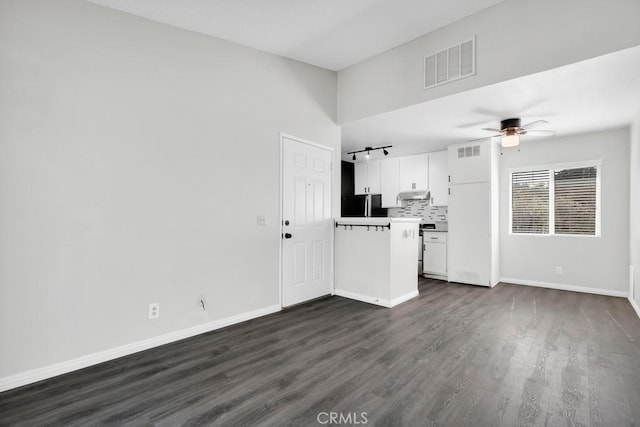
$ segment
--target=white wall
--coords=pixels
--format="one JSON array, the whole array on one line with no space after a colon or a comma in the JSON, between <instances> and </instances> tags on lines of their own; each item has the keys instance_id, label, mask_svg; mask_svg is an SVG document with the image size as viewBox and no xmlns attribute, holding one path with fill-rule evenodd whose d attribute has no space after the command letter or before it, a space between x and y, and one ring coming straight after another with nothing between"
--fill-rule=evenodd
<instances>
[{"instance_id":1,"label":"white wall","mask_svg":"<svg viewBox=\"0 0 640 427\"><path fill-rule=\"evenodd\" d=\"M338 73L338 122L343 123L417 104L441 97L558 67L640 44L640 26L637 19L640 14L640 2L636 0L601 1L597 0L508 0L343 70ZM475 36L477 45L476 75L424 91L423 57Z\"/></svg>"},{"instance_id":2,"label":"white wall","mask_svg":"<svg viewBox=\"0 0 640 427\"><path fill-rule=\"evenodd\" d=\"M633 124L631 130L630 172L630 264L633 268L634 274L633 292L635 301L640 310L640 114Z\"/></svg>"},{"instance_id":3,"label":"white wall","mask_svg":"<svg viewBox=\"0 0 640 427\"><path fill-rule=\"evenodd\" d=\"M501 275L503 280L514 279L519 281L547 283L597 289L605 293L626 294L628 290L629 242L629 128L624 128L592 133L542 140L529 139L520 144L520 151L504 148L500 166L501 264ZM519 167L541 165L601 159L601 237L572 236L531 236L509 235L509 169ZM563 275L555 274L555 266L563 266Z\"/></svg>"},{"instance_id":4,"label":"white wall","mask_svg":"<svg viewBox=\"0 0 640 427\"><path fill-rule=\"evenodd\" d=\"M335 164L339 165L340 132L336 122L336 73L122 13L78 0L2 0L0 8L0 294L0 378L279 303L278 261L279 169L279 131L284 132L336 148ZM340 168L336 166L333 177L334 213L339 213ZM160 302L160 319L147 321L147 304ZM200 294L206 295L208 310L204 314L197 301ZM257 214L266 215L267 227L256 227Z\"/></svg>"}]
</instances>

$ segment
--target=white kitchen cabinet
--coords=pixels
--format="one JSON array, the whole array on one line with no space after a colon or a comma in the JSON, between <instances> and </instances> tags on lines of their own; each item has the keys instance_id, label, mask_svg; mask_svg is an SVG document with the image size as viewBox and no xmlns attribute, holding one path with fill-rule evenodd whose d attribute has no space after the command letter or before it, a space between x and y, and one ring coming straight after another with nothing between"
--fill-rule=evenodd
<instances>
[{"instance_id":1,"label":"white kitchen cabinet","mask_svg":"<svg viewBox=\"0 0 640 427\"><path fill-rule=\"evenodd\" d=\"M413 155L399 158L399 171L400 191L402 192L406 191L427 190L429 186L429 154L422 154L418 155Z\"/></svg>"},{"instance_id":2,"label":"white kitchen cabinet","mask_svg":"<svg viewBox=\"0 0 640 427\"><path fill-rule=\"evenodd\" d=\"M432 206L443 206L448 205L448 177L449 173L448 162L448 150L444 151L429 153L429 166L428 170L429 178L428 180Z\"/></svg>"},{"instance_id":3,"label":"white kitchen cabinet","mask_svg":"<svg viewBox=\"0 0 640 427\"><path fill-rule=\"evenodd\" d=\"M354 187L355 194L380 194L381 190L380 160L373 160L369 161L359 162L354 164Z\"/></svg>"},{"instance_id":4,"label":"white kitchen cabinet","mask_svg":"<svg viewBox=\"0 0 640 427\"><path fill-rule=\"evenodd\" d=\"M449 147L449 165L451 176L450 193L448 199L448 281L486 286L494 286L499 280L499 230L498 223L499 213L498 172L499 151L497 145L490 141L477 144L460 144ZM478 145L481 155L457 158L459 149ZM467 159L472 173L463 172ZM479 166L478 161L486 163Z\"/></svg>"},{"instance_id":5,"label":"white kitchen cabinet","mask_svg":"<svg viewBox=\"0 0 640 427\"><path fill-rule=\"evenodd\" d=\"M382 205L383 208L389 208L402 206L397 197L397 196L400 191L399 178L399 158L388 158L380 160L380 165Z\"/></svg>"},{"instance_id":6,"label":"white kitchen cabinet","mask_svg":"<svg viewBox=\"0 0 640 427\"><path fill-rule=\"evenodd\" d=\"M483 141L483 142L459 144L449 147L448 154L448 167L450 178L450 184L454 185L457 184L481 182L485 182L490 180L491 170L491 141Z\"/></svg>"},{"instance_id":7,"label":"white kitchen cabinet","mask_svg":"<svg viewBox=\"0 0 640 427\"><path fill-rule=\"evenodd\" d=\"M447 233L443 232L423 232L423 274L430 276L436 276L447 277Z\"/></svg>"},{"instance_id":8,"label":"white kitchen cabinet","mask_svg":"<svg viewBox=\"0 0 640 427\"><path fill-rule=\"evenodd\" d=\"M376 194L381 194L381 174L380 172L381 160L373 160L368 162L369 163L368 168L369 189L369 193Z\"/></svg>"},{"instance_id":9,"label":"white kitchen cabinet","mask_svg":"<svg viewBox=\"0 0 640 427\"><path fill-rule=\"evenodd\" d=\"M367 194L368 178L368 166L366 162L354 163L354 194Z\"/></svg>"}]
</instances>

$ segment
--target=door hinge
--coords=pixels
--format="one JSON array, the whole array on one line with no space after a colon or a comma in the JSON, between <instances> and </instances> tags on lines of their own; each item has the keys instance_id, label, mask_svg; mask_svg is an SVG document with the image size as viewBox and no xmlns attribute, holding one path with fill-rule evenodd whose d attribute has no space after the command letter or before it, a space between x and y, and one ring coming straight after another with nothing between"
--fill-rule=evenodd
<instances>
[{"instance_id":1,"label":"door hinge","mask_svg":"<svg viewBox=\"0 0 640 427\"><path fill-rule=\"evenodd\" d=\"M448 195L451 195L451 190L452 189L448 188Z\"/></svg>"},{"instance_id":2,"label":"door hinge","mask_svg":"<svg viewBox=\"0 0 640 427\"><path fill-rule=\"evenodd\" d=\"M449 184L451 181L451 177L452 176L448 175L448 180Z\"/></svg>"}]
</instances>

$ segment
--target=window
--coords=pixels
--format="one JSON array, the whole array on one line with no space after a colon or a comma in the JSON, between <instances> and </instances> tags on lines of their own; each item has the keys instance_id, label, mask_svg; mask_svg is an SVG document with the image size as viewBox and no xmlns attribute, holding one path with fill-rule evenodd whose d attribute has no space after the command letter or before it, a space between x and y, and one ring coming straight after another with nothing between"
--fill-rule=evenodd
<instances>
[{"instance_id":1,"label":"window","mask_svg":"<svg viewBox=\"0 0 640 427\"><path fill-rule=\"evenodd\" d=\"M579 164L549 167L530 168L511 171L510 232L514 234L562 235L579 235L598 236L600 232L600 206L599 197L600 161Z\"/></svg>"},{"instance_id":2,"label":"window","mask_svg":"<svg viewBox=\"0 0 640 427\"><path fill-rule=\"evenodd\" d=\"M512 233L545 234L549 233L549 170L535 170L533 171L514 172L512 175Z\"/></svg>"}]
</instances>

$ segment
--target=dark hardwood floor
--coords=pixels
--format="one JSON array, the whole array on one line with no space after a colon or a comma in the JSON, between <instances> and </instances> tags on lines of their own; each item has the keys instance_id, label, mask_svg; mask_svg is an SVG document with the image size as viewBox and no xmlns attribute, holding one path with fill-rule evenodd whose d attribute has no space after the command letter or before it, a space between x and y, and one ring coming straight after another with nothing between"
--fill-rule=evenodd
<instances>
[{"instance_id":1,"label":"dark hardwood floor","mask_svg":"<svg viewBox=\"0 0 640 427\"><path fill-rule=\"evenodd\" d=\"M504 284L491 289L421 279L419 297L390 310L338 297L319 300L279 313L209 333L0 394L0 425L51 425L154 425L295 426L318 425L318 413L336 412L361 423L363 411L369 426L436 426L621 426L640 425L640 321L626 299ZM319 421L329 421L329 415L322 414Z\"/></svg>"}]
</instances>

